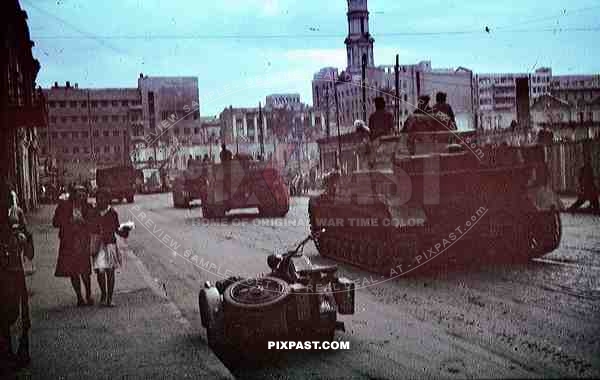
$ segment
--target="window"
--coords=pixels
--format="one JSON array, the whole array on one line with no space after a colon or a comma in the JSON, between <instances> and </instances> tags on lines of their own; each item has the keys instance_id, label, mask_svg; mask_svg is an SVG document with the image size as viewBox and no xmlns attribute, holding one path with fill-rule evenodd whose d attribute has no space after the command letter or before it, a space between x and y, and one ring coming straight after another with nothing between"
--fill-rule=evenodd
<instances>
[{"instance_id":1,"label":"window","mask_svg":"<svg viewBox=\"0 0 600 380\"><path fill-rule=\"evenodd\" d=\"M186 135L190 135L190 129L186 127L185 129L184 127L184 134Z\"/></svg>"},{"instance_id":2,"label":"window","mask_svg":"<svg viewBox=\"0 0 600 380\"><path fill-rule=\"evenodd\" d=\"M61 117L61 122L63 123L67 123L67 117L63 117L65 116Z\"/></svg>"},{"instance_id":3,"label":"window","mask_svg":"<svg viewBox=\"0 0 600 380\"><path fill-rule=\"evenodd\" d=\"M114 100L111 102L111 106L114 107L118 107L119 104L118 101Z\"/></svg>"},{"instance_id":4,"label":"window","mask_svg":"<svg viewBox=\"0 0 600 380\"><path fill-rule=\"evenodd\" d=\"M68 133L66 132L61 132L60 134L61 138L66 138L64 139L68 138Z\"/></svg>"},{"instance_id":5,"label":"window","mask_svg":"<svg viewBox=\"0 0 600 380\"><path fill-rule=\"evenodd\" d=\"M64 101L60 101L59 104L60 108L65 108L66 106L66 102Z\"/></svg>"},{"instance_id":6,"label":"window","mask_svg":"<svg viewBox=\"0 0 600 380\"><path fill-rule=\"evenodd\" d=\"M120 152L121 149L119 148L121 148L120 145L116 145L115 147L114 145L114 152L116 153Z\"/></svg>"},{"instance_id":7,"label":"window","mask_svg":"<svg viewBox=\"0 0 600 380\"><path fill-rule=\"evenodd\" d=\"M88 119L88 117L86 116L81 116L81 122L86 123L87 123Z\"/></svg>"},{"instance_id":8,"label":"window","mask_svg":"<svg viewBox=\"0 0 600 380\"><path fill-rule=\"evenodd\" d=\"M77 132L72 132L72 138L75 139L79 138L79 133Z\"/></svg>"},{"instance_id":9,"label":"window","mask_svg":"<svg viewBox=\"0 0 600 380\"><path fill-rule=\"evenodd\" d=\"M94 146L94 153L100 153L100 147L96 146L95 148Z\"/></svg>"},{"instance_id":10,"label":"window","mask_svg":"<svg viewBox=\"0 0 600 380\"><path fill-rule=\"evenodd\" d=\"M109 119L107 115L103 115L102 118L102 122L108 122Z\"/></svg>"},{"instance_id":11,"label":"window","mask_svg":"<svg viewBox=\"0 0 600 380\"><path fill-rule=\"evenodd\" d=\"M79 153L80 149L79 151L79 147L74 147L73 149L73 153L75 154Z\"/></svg>"},{"instance_id":12,"label":"window","mask_svg":"<svg viewBox=\"0 0 600 380\"><path fill-rule=\"evenodd\" d=\"M120 133L119 134L119 130L113 130L113 135L114 137L118 137Z\"/></svg>"},{"instance_id":13,"label":"window","mask_svg":"<svg viewBox=\"0 0 600 380\"><path fill-rule=\"evenodd\" d=\"M104 101L106 100L100 102L101 107L108 107L108 101Z\"/></svg>"},{"instance_id":14,"label":"window","mask_svg":"<svg viewBox=\"0 0 600 380\"><path fill-rule=\"evenodd\" d=\"M92 101L91 104L92 108L97 108L98 106L98 102L96 101Z\"/></svg>"},{"instance_id":15,"label":"window","mask_svg":"<svg viewBox=\"0 0 600 380\"><path fill-rule=\"evenodd\" d=\"M77 101L70 101L69 106L72 108L76 108L77 106Z\"/></svg>"},{"instance_id":16,"label":"window","mask_svg":"<svg viewBox=\"0 0 600 380\"><path fill-rule=\"evenodd\" d=\"M75 123L78 122L78 117L76 116L72 116L71 119L71 121Z\"/></svg>"},{"instance_id":17,"label":"window","mask_svg":"<svg viewBox=\"0 0 600 380\"><path fill-rule=\"evenodd\" d=\"M58 133L56 132L52 132L51 135L52 138L55 139L58 137Z\"/></svg>"},{"instance_id":18,"label":"window","mask_svg":"<svg viewBox=\"0 0 600 380\"><path fill-rule=\"evenodd\" d=\"M195 135L199 134L199 128L195 127L197 128L194 128L194 134L197 134Z\"/></svg>"},{"instance_id":19,"label":"window","mask_svg":"<svg viewBox=\"0 0 600 380\"><path fill-rule=\"evenodd\" d=\"M87 138L89 137L89 133L86 131L82 132L81 133L81 137L83 138Z\"/></svg>"},{"instance_id":20,"label":"window","mask_svg":"<svg viewBox=\"0 0 600 380\"><path fill-rule=\"evenodd\" d=\"M93 123L97 123L98 121L98 116L94 116L91 118L91 122Z\"/></svg>"},{"instance_id":21,"label":"window","mask_svg":"<svg viewBox=\"0 0 600 380\"><path fill-rule=\"evenodd\" d=\"M41 139L45 139L47 137L47 133L45 132L40 132L39 136Z\"/></svg>"},{"instance_id":22,"label":"window","mask_svg":"<svg viewBox=\"0 0 600 380\"><path fill-rule=\"evenodd\" d=\"M56 106L56 105L55 101L49 101L48 104L50 108L55 108Z\"/></svg>"},{"instance_id":23,"label":"window","mask_svg":"<svg viewBox=\"0 0 600 380\"><path fill-rule=\"evenodd\" d=\"M99 131L95 130L94 132L93 130L93 137L99 137Z\"/></svg>"},{"instance_id":24,"label":"window","mask_svg":"<svg viewBox=\"0 0 600 380\"><path fill-rule=\"evenodd\" d=\"M108 146L104 146L104 153L109 153L110 151L110 147Z\"/></svg>"},{"instance_id":25,"label":"window","mask_svg":"<svg viewBox=\"0 0 600 380\"><path fill-rule=\"evenodd\" d=\"M103 131L103 136L105 137L109 137L109 132L107 131Z\"/></svg>"},{"instance_id":26,"label":"window","mask_svg":"<svg viewBox=\"0 0 600 380\"><path fill-rule=\"evenodd\" d=\"M174 127L174 132L172 132L176 135L179 135L180 133L180 131L178 127L176 127L175 129Z\"/></svg>"},{"instance_id":27,"label":"window","mask_svg":"<svg viewBox=\"0 0 600 380\"><path fill-rule=\"evenodd\" d=\"M87 101L82 101L81 103L81 107L83 108L87 108Z\"/></svg>"},{"instance_id":28,"label":"window","mask_svg":"<svg viewBox=\"0 0 600 380\"><path fill-rule=\"evenodd\" d=\"M84 153L89 154L89 148L88 147L84 147L83 149Z\"/></svg>"},{"instance_id":29,"label":"window","mask_svg":"<svg viewBox=\"0 0 600 380\"><path fill-rule=\"evenodd\" d=\"M121 104L123 107L127 107L129 102L127 101L129 100L123 100L121 103Z\"/></svg>"},{"instance_id":30,"label":"window","mask_svg":"<svg viewBox=\"0 0 600 380\"><path fill-rule=\"evenodd\" d=\"M112 121L114 122L118 122L119 120L119 116L115 115L114 114L111 118Z\"/></svg>"},{"instance_id":31,"label":"window","mask_svg":"<svg viewBox=\"0 0 600 380\"><path fill-rule=\"evenodd\" d=\"M123 122L127 122L128 121L128 117L129 116L126 115L122 116L122 120ZM132 121L134 121L133 119L135 118L132 116Z\"/></svg>"},{"instance_id":32,"label":"window","mask_svg":"<svg viewBox=\"0 0 600 380\"><path fill-rule=\"evenodd\" d=\"M69 152L69 151L68 147L63 147L62 151L64 152L62 153L68 154Z\"/></svg>"},{"instance_id":33,"label":"window","mask_svg":"<svg viewBox=\"0 0 600 380\"><path fill-rule=\"evenodd\" d=\"M51 116L50 118L50 122L52 123L56 123L57 119L55 116Z\"/></svg>"}]
</instances>

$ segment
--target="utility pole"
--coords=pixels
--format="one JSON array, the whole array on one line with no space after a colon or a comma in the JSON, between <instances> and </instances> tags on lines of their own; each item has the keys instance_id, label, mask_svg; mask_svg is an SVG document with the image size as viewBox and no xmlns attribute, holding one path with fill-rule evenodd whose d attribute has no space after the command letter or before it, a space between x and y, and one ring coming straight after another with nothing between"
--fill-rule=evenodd
<instances>
[{"instance_id":1,"label":"utility pole","mask_svg":"<svg viewBox=\"0 0 600 380\"><path fill-rule=\"evenodd\" d=\"M395 70L395 121L396 127L399 133L400 127L400 105L399 72L399 56L397 53L396 57Z\"/></svg>"},{"instance_id":2,"label":"utility pole","mask_svg":"<svg viewBox=\"0 0 600 380\"><path fill-rule=\"evenodd\" d=\"M366 124L367 120L367 116L366 95L366 75L367 59L367 55L363 53L362 58L362 74L361 78L362 82L362 106L363 120Z\"/></svg>"},{"instance_id":3,"label":"utility pole","mask_svg":"<svg viewBox=\"0 0 600 380\"><path fill-rule=\"evenodd\" d=\"M337 86L338 82L337 79L334 85L334 94L335 100L336 116L336 120L338 139L338 154L339 168L341 171L341 156L342 152L341 141L340 124L339 111L339 106L338 95Z\"/></svg>"},{"instance_id":4,"label":"utility pole","mask_svg":"<svg viewBox=\"0 0 600 380\"><path fill-rule=\"evenodd\" d=\"M259 114L258 119L259 127L258 125L259 130L259 134L260 154L261 156L264 160L264 153L265 155L264 146L263 123L263 119L261 102L259 102Z\"/></svg>"},{"instance_id":5,"label":"utility pole","mask_svg":"<svg viewBox=\"0 0 600 380\"><path fill-rule=\"evenodd\" d=\"M326 90L325 99L326 97L326 121L325 119L326 127L326 137L329 138L330 136L330 121L329 116L330 112L329 93L329 83L327 83Z\"/></svg>"}]
</instances>

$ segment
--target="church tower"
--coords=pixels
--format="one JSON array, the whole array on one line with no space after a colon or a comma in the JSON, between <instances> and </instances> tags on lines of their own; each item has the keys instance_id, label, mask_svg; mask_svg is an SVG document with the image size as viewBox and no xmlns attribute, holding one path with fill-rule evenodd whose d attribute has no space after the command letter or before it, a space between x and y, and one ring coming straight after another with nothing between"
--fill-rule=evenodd
<instances>
[{"instance_id":1,"label":"church tower","mask_svg":"<svg viewBox=\"0 0 600 380\"><path fill-rule=\"evenodd\" d=\"M347 19L348 17L348 35L345 41L347 52L347 71L355 73L361 71L362 59L364 53L367 57L367 67L374 67L373 48L374 41L369 32L369 16L367 0L347 0L348 6Z\"/></svg>"}]
</instances>

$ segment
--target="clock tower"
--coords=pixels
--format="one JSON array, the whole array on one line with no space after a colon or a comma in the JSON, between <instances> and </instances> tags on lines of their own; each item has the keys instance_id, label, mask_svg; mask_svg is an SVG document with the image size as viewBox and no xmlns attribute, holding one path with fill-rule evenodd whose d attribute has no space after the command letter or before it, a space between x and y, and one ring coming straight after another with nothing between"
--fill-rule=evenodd
<instances>
[{"instance_id":1,"label":"clock tower","mask_svg":"<svg viewBox=\"0 0 600 380\"><path fill-rule=\"evenodd\" d=\"M348 8L347 16L348 20L348 35L345 41L347 52L347 71L354 73L361 72L362 58L363 54L366 54L367 60L367 67L374 67L373 48L374 40L369 31L369 16L367 0L347 0Z\"/></svg>"}]
</instances>

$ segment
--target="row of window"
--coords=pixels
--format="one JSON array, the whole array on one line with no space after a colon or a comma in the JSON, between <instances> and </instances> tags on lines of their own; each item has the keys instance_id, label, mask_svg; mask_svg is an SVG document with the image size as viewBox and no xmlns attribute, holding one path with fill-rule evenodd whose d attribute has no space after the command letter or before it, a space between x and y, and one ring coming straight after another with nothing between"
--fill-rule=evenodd
<instances>
[{"instance_id":1,"label":"row of window","mask_svg":"<svg viewBox=\"0 0 600 380\"><path fill-rule=\"evenodd\" d=\"M61 139L70 139L89 138L89 132L85 131L64 131L62 132L51 132L50 135L52 139L56 139L60 136ZM92 132L93 137L100 137L100 133L104 137L110 137L111 135L110 131L106 130L102 131L102 132L96 130ZM119 137L125 133L125 131L121 131L116 129L112 131L112 137ZM183 129L183 135L192 135L192 129L187 127ZM175 135L180 135L181 131L179 127L172 128L172 133ZM133 133L134 136L142 136L144 131L135 130L134 128ZM43 131L40 134L40 138L43 140L47 138L48 136L47 132ZM198 135L202 131L197 127L193 129L193 134Z\"/></svg>"},{"instance_id":2,"label":"row of window","mask_svg":"<svg viewBox=\"0 0 600 380\"><path fill-rule=\"evenodd\" d=\"M64 146L61 151L64 154L90 154L90 148L86 146L87 147L77 147L79 146L70 147ZM118 145L110 146L111 145L106 145L102 147L96 146L94 149L94 153L121 153L122 147ZM42 155L46 155L48 151L45 146L42 150Z\"/></svg>"},{"instance_id":3,"label":"row of window","mask_svg":"<svg viewBox=\"0 0 600 380\"><path fill-rule=\"evenodd\" d=\"M109 107L109 105L113 107L119 107L119 105L123 107L133 106L140 105L142 101L136 100L120 100L122 101L114 100L109 101L105 100L98 101L94 100L89 102L89 104L92 108L103 107ZM48 101L48 106L51 108L67 108L68 105L70 109L71 108L78 108L76 107L87 108L88 106L88 101L73 101Z\"/></svg>"},{"instance_id":4,"label":"row of window","mask_svg":"<svg viewBox=\"0 0 600 380\"><path fill-rule=\"evenodd\" d=\"M125 123L130 121L133 122L140 121L142 117L133 115L130 116L126 115L113 115L109 117L107 114L102 116L93 116L88 118L88 116L64 116L60 117L52 116L50 118L50 123L56 124L59 120L61 124L65 124L69 122L74 123L87 123L89 119L90 123L96 123L100 121L106 123L110 121L113 122L123 122Z\"/></svg>"},{"instance_id":5,"label":"row of window","mask_svg":"<svg viewBox=\"0 0 600 380\"><path fill-rule=\"evenodd\" d=\"M50 135L52 139L56 139L60 136L61 139L68 139L70 138L74 139L85 138L89 138L89 132L85 131L74 131L70 132L65 131L61 132L51 132ZM125 133L118 130L112 130L112 137L118 137ZM46 139L49 135L45 132L40 132L40 139ZM110 137L110 131L102 131L102 137ZM93 137L100 137L100 131L96 131L98 130L92 132Z\"/></svg>"}]
</instances>

